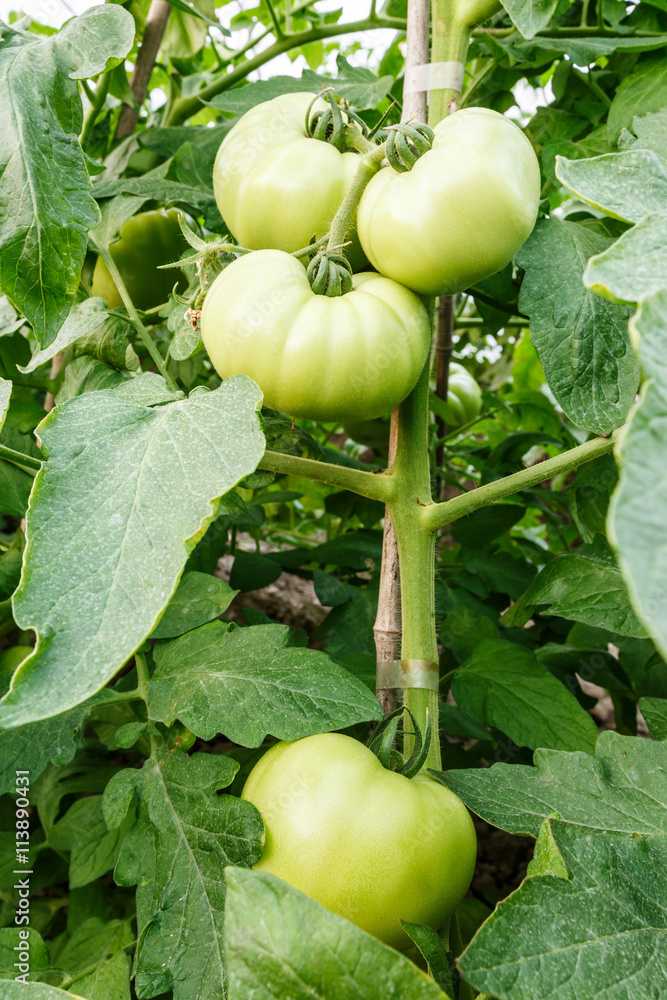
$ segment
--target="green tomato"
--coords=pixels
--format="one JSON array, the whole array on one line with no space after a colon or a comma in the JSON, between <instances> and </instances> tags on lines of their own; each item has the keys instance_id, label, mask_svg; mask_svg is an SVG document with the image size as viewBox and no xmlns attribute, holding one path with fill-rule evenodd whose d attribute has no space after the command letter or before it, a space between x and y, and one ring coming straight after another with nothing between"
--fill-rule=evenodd
<instances>
[{"instance_id":1,"label":"green tomato","mask_svg":"<svg viewBox=\"0 0 667 1000\"><path fill-rule=\"evenodd\" d=\"M343 425L343 429L348 436L358 443L364 445L382 456L388 454L390 431L390 417L381 417L372 420L358 421L346 421Z\"/></svg>"},{"instance_id":2,"label":"green tomato","mask_svg":"<svg viewBox=\"0 0 667 1000\"><path fill-rule=\"evenodd\" d=\"M145 311L167 301L175 283L180 279L183 287L183 272L173 269L163 271L157 270L158 266L175 261L188 245L181 232L176 211L157 210L141 213L128 219L121 228L119 241L110 245L110 252L135 306ZM120 308L123 303L115 283L103 259L98 257L94 271L91 291L93 296L99 296L105 299L110 309Z\"/></svg>"},{"instance_id":3,"label":"green tomato","mask_svg":"<svg viewBox=\"0 0 667 1000\"><path fill-rule=\"evenodd\" d=\"M445 406L445 420L448 430L453 430L475 419L482 410L482 392L477 382L462 364L452 362L449 368L447 400Z\"/></svg>"},{"instance_id":4,"label":"green tomato","mask_svg":"<svg viewBox=\"0 0 667 1000\"><path fill-rule=\"evenodd\" d=\"M329 143L305 136L305 121L309 106L314 99L313 93L302 92L283 95L258 105L245 113L224 139L216 156L213 174L213 186L218 208L231 232L241 245L250 249L280 249L291 253L307 246L314 235L319 238L325 235L352 181L360 161L359 155L352 152L341 153ZM353 231L350 235L352 243L346 252L354 270L358 270L367 263ZM311 115L330 107L326 101L317 99Z\"/></svg>"},{"instance_id":5,"label":"green tomato","mask_svg":"<svg viewBox=\"0 0 667 1000\"><path fill-rule=\"evenodd\" d=\"M263 855L255 867L273 874L391 946L404 949L412 944L398 922L399 918L441 929L468 889L475 865L476 837L471 817L459 797L431 778L421 775L411 779L385 769L368 747L345 735L328 733L274 745L252 769L241 797L255 805L263 816L266 833Z\"/></svg>"},{"instance_id":6,"label":"green tomato","mask_svg":"<svg viewBox=\"0 0 667 1000\"><path fill-rule=\"evenodd\" d=\"M20 645L8 649L0 655L0 673L13 673L26 658L34 652L33 647Z\"/></svg>"},{"instance_id":7,"label":"green tomato","mask_svg":"<svg viewBox=\"0 0 667 1000\"><path fill-rule=\"evenodd\" d=\"M201 316L202 337L212 363L222 378L243 373L254 379L261 389L267 406L293 416L322 421L373 418L390 410L407 396L416 383L430 347L430 326L425 306L415 294L395 282L374 273L355 274L352 291L334 298L312 292L304 266L294 257L278 250L262 250L239 257L216 278L206 297Z\"/></svg>"},{"instance_id":8,"label":"green tomato","mask_svg":"<svg viewBox=\"0 0 667 1000\"><path fill-rule=\"evenodd\" d=\"M456 112L436 125L432 149L423 154L409 172L399 173L385 165L365 188L358 210L358 229L363 249L374 267L381 273L421 293L436 295L457 293L507 266L530 234L536 221L540 194L540 168L529 140L513 122L494 111L475 107Z\"/></svg>"}]
</instances>

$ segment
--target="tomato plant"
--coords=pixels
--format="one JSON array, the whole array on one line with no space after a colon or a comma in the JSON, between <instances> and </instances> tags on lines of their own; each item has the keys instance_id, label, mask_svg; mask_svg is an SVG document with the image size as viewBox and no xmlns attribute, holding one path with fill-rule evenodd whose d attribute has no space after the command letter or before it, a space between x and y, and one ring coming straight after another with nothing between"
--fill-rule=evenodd
<instances>
[{"instance_id":1,"label":"tomato plant","mask_svg":"<svg viewBox=\"0 0 667 1000\"><path fill-rule=\"evenodd\" d=\"M177 212L173 211L152 210L132 216L121 227L119 241L110 245L110 252L131 297L137 307L146 310L166 302L174 286L179 283L183 286L182 274L176 270L158 270L158 266L176 261L187 244L181 233ZM92 295L104 298L111 310L123 306L122 299L114 281L102 258L98 257L94 270L91 291Z\"/></svg>"},{"instance_id":2,"label":"tomato plant","mask_svg":"<svg viewBox=\"0 0 667 1000\"><path fill-rule=\"evenodd\" d=\"M362 197L358 213L358 228L362 246L370 261L380 272L423 294L456 293L503 269L524 243L535 225L540 194L540 168L529 140L513 122L488 108L468 108L451 115L436 126L432 149L423 154L409 171L399 172L388 165L371 180Z\"/></svg>"},{"instance_id":3,"label":"tomato plant","mask_svg":"<svg viewBox=\"0 0 667 1000\"><path fill-rule=\"evenodd\" d=\"M241 796L261 810L267 831L262 858L254 867L277 876L391 946L404 948L412 943L399 924L399 918L440 930L467 891L475 864L476 839L473 825L465 805L451 792L428 776L408 777L385 769L371 750L346 735L322 733L293 743L277 743L259 760L248 778Z\"/></svg>"},{"instance_id":4,"label":"tomato plant","mask_svg":"<svg viewBox=\"0 0 667 1000\"><path fill-rule=\"evenodd\" d=\"M665 2L442 0L93 3L59 26L12 16L0 35L0 381L0 995L8 1000L274 1000L379 1000L666 1000L667 528L667 339ZM365 232L371 261L349 253L357 220ZM176 260L178 269L156 273L155 260ZM57 5L41 4L37 15L57 19ZM172 295L181 267L189 282ZM349 435L374 443L369 455Z\"/></svg>"},{"instance_id":5,"label":"tomato plant","mask_svg":"<svg viewBox=\"0 0 667 1000\"><path fill-rule=\"evenodd\" d=\"M265 250L245 255L228 266L211 286L202 311L201 325L204 342L218 373L224 378L240 373L252 376L262 390L266 404L285 413L314 420L366 419L378 416L402 401L416 382L428 351L430 332L426 311L418 297L397 283L370 272L355 275L352 291L336 298L313 293L304 267L296 258L280 251Z\"/></svg>"},{"instance_id":6,"label":"tomato plant","mask_svg":"<svg viewBox=\"0 0 667 1000\"><path fill-rule=\"evenodd\" d=\"M259 104L244 114L224 139L216 156L213 175L213 184L218 207L228 227L242 246L253 249L276 249L293 252L307 246L312 239L324 237L352 181L359 162L357 152L341 151L327 141L309 137L305 131L305 121L327 110L327 102L306 92L285 94ZM366 260L355 236L347 252L356 271L363 266Z\"/></svg>"}]
</instances>

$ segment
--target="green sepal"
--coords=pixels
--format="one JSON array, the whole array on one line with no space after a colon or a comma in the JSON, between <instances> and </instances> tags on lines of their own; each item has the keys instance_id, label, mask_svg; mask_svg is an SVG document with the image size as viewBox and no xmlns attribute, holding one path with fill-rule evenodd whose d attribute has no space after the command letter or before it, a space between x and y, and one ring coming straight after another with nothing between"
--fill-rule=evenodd
<instances>
[{"instance_id":1,"label":"green sepal","mask_svg":"<svg viewBox=\"0 0 667 1000\"><path fill-rule=\"evenodd\" d=\"M427 713L425 730L423 736L414 714L405 706L397 709L384 719L374 731L367 744L368 748L376 755L382 766L410 778L414 777L423 768L429 752L432 736L431 716ZM414 739L413 751L406 762L403 757L393 746L398 733L412 735ZM413 729L409 731L402 727L405 712L411 719Z\"/></svg>"},{"instance_id":2,"label":"green sepal","mask_svg":"<svg viewBox=\"0 0 667 1000\"><path fill-rule=\"evenodd\" d=\"M345 129L346 123L341 108L335 100L332 89L328 89L318 96L328 100L330 107L323 111L317 112L311 117L311 110L318 97L314 99L309 106L306 117L306 134L311 138L327 142L342 153L346 149L345 138Z\"/></svg>"},{"instance_id":3,"label":"green sepal","mask_svg":"<svg viewBox=\"0 0 667 1000\"><path fill-rule=\"evenodd\" d=\"M416 125L400 124L389 127L385 146L387 159L391 167L398 172L408 172L423 154L431 149L434 136L433 130L427 125L420 123Z\"/></svg>"},{"instance_id":4,"label":"green sepal","mask_svg":"<svg viewBox=\"0 0 667 1000\"><path fill-rule=\"evenodd\" d=\"M349 263L343 254L324 250L317 254L311 261L307 269L307 276L314 293L331 297L337 297L343 295L352 290L352 271Z\"/></svg>"}]
</instances>

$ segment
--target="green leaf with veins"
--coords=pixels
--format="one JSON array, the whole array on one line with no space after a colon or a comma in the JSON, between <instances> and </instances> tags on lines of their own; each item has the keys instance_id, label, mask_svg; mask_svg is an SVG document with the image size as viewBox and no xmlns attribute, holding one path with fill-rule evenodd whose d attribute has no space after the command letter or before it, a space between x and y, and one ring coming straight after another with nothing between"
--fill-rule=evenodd
<instances>
[{"instance_id":1,"label":"green leaf with veins","mask_svg":"<svg viewBox=\"0 0 667 1000\"><path fill-rule=\"evenodd\" d=\"M138 798L138 819L124 841L114 876L119 885L137 885L137 917L140 946L136 963L136 986L138 995L153 996L173 989L175 1000L223 1000L222 928L225 900L224 869L228 864L250 866L260 859L264 825L254 806L231 795L219 795L219 790L229 786L239 765L228 757L198 753L191 755L163 748L155 751L140 771L124 770L109 782L104 797L104 814L109 828L122 824L133 797Z\"/></svg>"},{"instance_id":2,"label":"green leaf with veins","mask_svg":"<svg viewBox=\"0 0 667 1000\"><path fill-rule=\"evenodd\" d=\"M594 757L581 752L567 753L538 749L534 756L535 767L517 764L496 763L490 769L452 770L438 775L439 780L457 794L471 810L488 822L509 832L537 837L542 823L551 813L557 813L561 822L609 836L619 833L650 835L667 833L667 744L639 738L622 736L612 731L604 731L598 738Z\"/></svg>"},{"instance_id":3,"label":"green leaf with veins","mask_svg":"<svg viewBox=\"0 0 667 1000\"><path fill-rule=\"evenodd\" d=\"M315 997L343 1000L375 1000L379 997L399 997L403 1000L447 1000L438 986L405 957L362 931L344 919L327 911L318 904L282 881L266 873L227 868L228 900L225 927L225 954L229 1000L273 1000L278 997L293 1000L310 1000Z\"/></svg>"},{"instance_id":4,"label":"green leaf with veins","mask_svg":"<svg viewBox=\"0 0 667 1000\"><path fill-rule=\"evenodd\" d=\"M101 877L114 868L123 841L134 820L133 811L129 812L122 826L108 831L103 815L101 795L91 795L76 800L55 827L49 837L49 845L55 849L70 852L69 888L80 888Z\"/></svg>"},{"instance_id":5,"label":"green leaf with veins","mask_svg":"<svg viewBox=\"0 0 667 1000\"><path fill-rule=\"evenodd\" d=\"M113 693L104 691L74 708L45 720L27 724L10 730L0 730L0 794L5 794L15 788L16 768L30 770L31 782L36 781L50 762L62 766L70 763L78 749L84 746L84 727L95 706L115 701Z\"/></svg>"},{"instance_id":6,"label":"green leaf with veins","mask_svg":"<svg viewBox=\"0 0 667 1000\"><path fill-rule=\"evenodd\" d=\"M179 636L217 618L228 608L237 592L228 583L210 574L191 571L184 574L173 597L153 632L151 637L157 639L165 639Z\"/></svg>"},{"instance_id":7,"label":"green leaf with veins","mask_svg":"<svg viewBox=\"0 0 667 1000\"><path fill-rule=\"evenodd\" d=\"M573 696L536 658L532 651L511 642L487 639L478 644L464 666L455 673L452 682L452 691L458 705L471 716L506 733L518 747L548 747L561 750L581 750L593 752L597 735L597 726Z\"/></svg>"},{"instance_id":8,"label":"green leaf with veins","mask_svg":"<svg viewBox=\"0 0 667 1000\"><path fill-rule=\"evenodd\" d=\"M170 724L177 718L199 737L209 740L221 732L233 742L248 747L258 747L268 734L284 740L292 740L382 717L380 705L367 687L322 652L289 646L290 629L283 625L261 625L230 631L224 623L216 623L155 647L157 667L149 686L148 703L149 717Z\"/></svg>"},{"instance_id":9,"label":"green leaf with veins","mask_svg":"<svg viewBox=\"0 0 667 1000\"><path fill-rule=\"evenodd\" d=\"M608 249L590 258L584 273L584 282L587 288L615 302L628 303L638 302L667 288L667 203L663 212L646 217L626 232Z\"/></svg>"},{"instance_id":10,"label":"green leaf with veins","mask_svg":"<svg viewBox=\"0 0 667 1000\"><path fill-rule=\"evenodd\" d=\"M59 952L57 958L58 968L62 970L69 976L75 976L84 971L92 973L104 966L106 957L119 953L123 954L125 948L133 943L132 919L105 920L98 917L93 917L78 926ZM77 977L75 989L79 990L79 981ZM82 994L88 998L88 993L82 990Z\"/></svg>"},{"instance_id":11,"label":"green leaf with veins","mask_svg":"<svg viewBox=\"0 0 667 1000\"><path fill-rule=\"evenodd\" d=\"M625 579L617 565L613 554L604 536L598 534L592 543L584 545L571 552L567 552L548 562L518 601L503 615L502 622L507 626L521 627L528 621L535 609L540 609L540 614L557 616L592 626L601 627L624 636L644 639L648 634L646 628L635 612L631 604Z\"/></svg>"},{"instance_id":12,"label":"green leaf with veins","mask_svg":"<svg viewBox=\"0 0 667 1000\"><path fill-rule=\"evenodd\" d=\"M523 37L530 40L538 32L545 28L549 23L558 4L558 0L503 0L503 6Z\"/></svg>"},{"instance_id":13,"label":"green leaf with veins","mask_svg":"<svg viewBox=\"0 0 667 1000\"><path fill-rule=\"evenodd\" d=\"M0 980L14 980L18 970L14 965L18 960L17 953L21 944L25 948L24 940L19 935L21 928L16 926L0 928ZM27 931L30 960L30 974L33 979L42 978L50 966L49 954L48 949L39 932L32 927L24 927L23 934Z\"/></svg>"},{"instance_id":14,"label":"green leaf with veins","mask_svg":"<svg viewBox=\"0 0 667 1000\"><path fill-rule=\"evenodd\" d=\"M663 698L645 697L639 699L639 708L646 722L647 727L654 739L662 741L667 740L667 699Z\"/></svg>"},{"instance_id":15,"label":"green leaf with veins","mask_svg":"<svg viewBox=\"0 0 667 1000\"><path fill-rule=\"evenodd\" d=\"M462 973L476 989L509 1000L571 1000L575 997L605 996L605 1000L636 1000L640 997L662 1000L667 997L667 837L590 833L552 819L551 826L569 878L548 875L529 878L495 910L459 960ZM517 933L517 928L529 928L529 933Z\"/></svg>"},{"instance_id":16,"label":"green leaf with veins","mask_svg":"<svg viewBox=\"0 0 667 1000\"><path fill-rule=\"evenodd\" d=\"M558 157L556 165L556 175L563 184L593 207L616 219L636 223L648 215L663 210L667 204L667 171L658 156L649 149L633 149L625 152L608 154L588 159L573 161Z\"/></svg>"},{"instance_id":17,"label":"green leaf with veins","mask_svg":"<svg viewBox=\"0 0 667 1000\"><path fill-rule=\"evenodd\" d=\"M175 399L160 377L145 373L116 389L84 394L52 412L40 426L40 436L49 458L36 480L28 520L28 543L23 581L14 599L14 615L21 628L33 628L38 634L38 647L15 675L12 689L0 703L0 724L13 727L57 714L80 703L104 686L153 630L162 611L174 592L189 553L213 519L217 499L257 466L265 448L257 413L261 393L245 375L229 379L217 390L196 389L188 399Z\"/></svg>"},{"instance_id":18,"label":"green leaf with veins","mask_svg":"<svg viewBox=\"0 0 667 1000\"><path fill-rule=\"evenodd\" d=\"M80 338L92 333L104 323L108 315L104 300L98 297L92 297L73 305L68 316L54 340L45 349L37 349L27 366L17 366L22 373L28 374L51 359L57 354Z\"/></svg>"},{"instance_id":19,"label":"green leaf with veins","mask_svg":"<svg viewBox=\"0 0 667 1000\"><path fill-rule=\"evenodd\" d=\"M30 322L39 343L45 347L53 341L67 316L77 288L88 242L88 230L97 223L98 211L78 137L82 126L82 107L77 80L91 77L122 60L131 48L134 35L134 18L119 5L97 6L70 20L57 34L46 36L3 25L0 29L0 88L7 96L0 107L0 287Z\"/></svg>"},{"instance_id":20,"label":"green leaf with veins","mask_svg":"<svg viewBox=\"0 0 667 1000\"><path fill-rule=\"evenodd\" d=\"M540 357L549 386L565 412L575 423L597 433L606 434L623 423L634 400L639 379L638 363L629 341L627 326L630 310L599 298L585 288L581 281L588 258L610 246L611 241L573 222L540 221L517 257L517 261L526 273L521 288L519 308L531 318L531 339Z\"/></svg>"},{"instance_id":21,"label":"green leaf with veins","mask_svg":"<svg viewBox=\"0 0 667 1000\"><path fill-rule=\"evenodd\" d=\"M640 63L635 71L622 79L615 93L608 116L608 128L609 138L612 143L616 142L623 128L631 128L639 108L644 116L649 112L660 112L667 104L667 63L662 55L656 55ZM660 48L665 46L664 38L651 39L660 43Z\"/></svg>"},{"instance_id":22,"label":"green leaf with veins","mask_svg":"<svg viewBox=\"0 0 667 1000\"><path fill-rule=\"evenodd\" d=\"M647 149L653 151L667 167L667 108L663 108L659 111L633 118L632 129L637 138L633 143L631 149Z\"/></svg>"}]
</instances>

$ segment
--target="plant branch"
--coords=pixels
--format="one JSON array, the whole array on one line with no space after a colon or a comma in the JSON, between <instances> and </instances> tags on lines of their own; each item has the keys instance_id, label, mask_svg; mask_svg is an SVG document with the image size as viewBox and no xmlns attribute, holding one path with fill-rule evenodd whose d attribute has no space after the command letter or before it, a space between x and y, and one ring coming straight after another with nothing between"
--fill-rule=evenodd
<instances>
[{"instance_id":1,"label":"plant branch","mask_svg":"<svg viewBox=\"0 0 667 1000\"><path fill-rule=\"evenodd\" d=\"M128 292L111 254L108 249L99 245L90 237L92 248L101 256L108 269L115 284L130 318L157 369L171 390L178 391L178 385L169 371L165 362L150 334L142 322Z\"/></svg>"},{"instance_id":2,"label":"plant branch","mask_svg":"<svg viewBox=\"0 0 667 1000\"><path fill-rule=\"evenodd\" d=\"M83 148L97 120L100 111L104 105L109 90L111 74L107 72L102 75L93 96L93 100L87 112L80 137L80 143Z\"/></svg>"},{"instance_id":3,"label":"plant branch","mask_svg":"<svg viewBox=\"0 0 667 1000\"><path fill-rule=\"evenodd\" d=\"M381 144L362 156L358 166L352 183L332 222L327 246L329 250L339 247L344 243L348 231L353 221L359 201L365 188L371 179L379 170L385 155L385 145Z\"/></svg>"},{"instance_id":4,"label":"plant branch","mask_svg":"<svg viewBox=\"0 0 667 1000\"><path fill-rule=\"evenodd\" d=\"M265 0L269 15L273 25L274 33L277 39L281 40L285 38L285 33L281 25L274 7L272 0Z\"/></svg>"},{"instance_id":5,"label":"plant branch","mask_svg":"<svg viewBox=\"0 0 667 1000\"><path fill-rule=\"evenodd\" d=\"M205 87L195 97L177 99L162 122L164 126L181 124L197 112L202 107L202 101L208 101L243 80L253 71L293 48L330 37L379 28L392 28L398 30L405 30L406 24L405 18L375 17L344 24L327 24L285 37L272 45L227 74Z\"/></svg>"},{"instance_id":6,"label":"plant branch","mask_svg":"<svg viewBox=\"0 0 667 1000\"><path fill-rule=\"evenodd\" d=\"M31 456L26 455L20 452L6 446L0 444L0 459L7 461L14 465L19 467L24 471L29 474L35 475L40 469L42 465L42 461Z\"/></svg>"},{"instance_id":7,"label":"plant branch","mask_svg":"<svg viewBox=\"0 0 667 1000\"><path fill-rule=\"evenodd\" d=\"M137 60L130 78L130 84L136 104L136 108L126 104L122 108L114 138L119 139L132 134L138 121L140 109L146 95L150 79L171 11L171 5L165 0L152 0L148 13L141 46L138 53Z\"/></svg>"},{"instance_id":8,"label":"plant branch","mask_svg":"<svg viewBox=\"0 0 667 1000\"><path fill-rule=\"evenodd\" d=\"M421 527L425 530L434 532L458 519L486 506L496 503L506 497L543 482L561 473L570 471L613 450L618 430L608 438L596 438L553 458L549 459L501 479L487 484L445 502L423 507L420 512Z\"/></svg>"},{"instance_id":9,"label":"plant branch","mask_svg":"<svg viewBox=\"0 0 667 1000\"><path fill-rule=\"evenodd\" d=\"M372 473L337 465L271 451L266 451L260 463L260 468L287 475L304 477L342 489L346 489L371 499L386 502L393 495L393 479L385 474Z\"/></svg>"},{"instance_id":10,"label":"plant branch","mask_svg":"<svg viewBox=\"0 0 667 1000\"><path fill-rule=\"evenodd\" d=\"M148 689L150 681L150 677L145 657L142 653L137 652L135 655L135 662L137 671L138 685L136 690L140 698L147 702L148 698ZM129 692L130 696L135 696L135 692ZM133 697L127 700L134 700Z\"/></svg>"}]
</instances>

